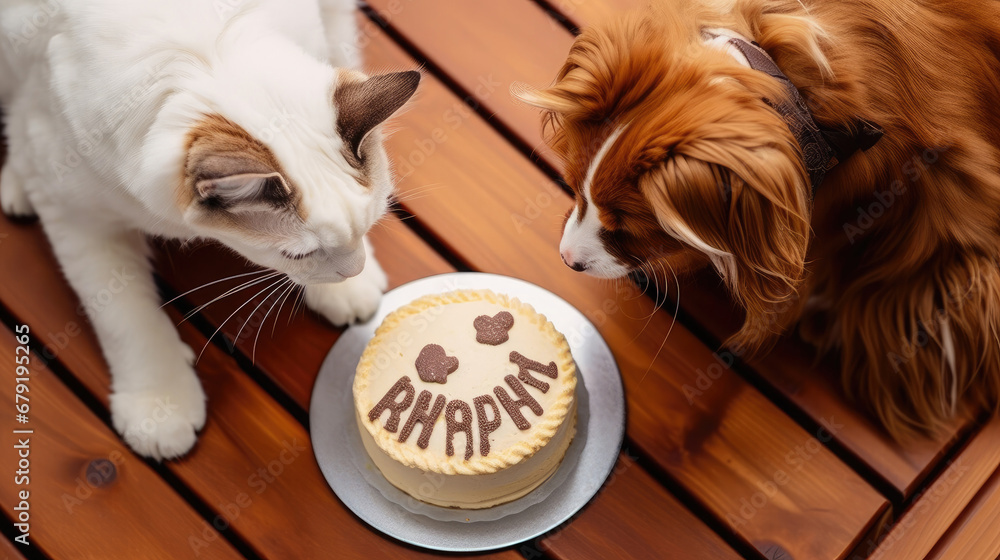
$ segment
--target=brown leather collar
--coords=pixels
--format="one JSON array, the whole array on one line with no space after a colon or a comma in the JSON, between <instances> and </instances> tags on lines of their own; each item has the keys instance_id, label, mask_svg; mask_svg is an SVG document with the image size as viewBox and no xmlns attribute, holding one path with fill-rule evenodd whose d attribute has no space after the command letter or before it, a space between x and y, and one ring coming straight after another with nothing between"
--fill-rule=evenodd
<instances>
[{"instance_id":1,"label":"brown leather collar","mask_svg":"<svg viewBox=\"0 0 1000 560\"><path fill-rule=\"evenodd\" d=\"M740 51L746 58L751 68L765 73L782 82L788 93L787 99L777 103L765 98L765 102L777 111L783 118L799 144L803 154L803 159L809 174L812 188L814 194L828 172L839 163L845 161L859 149L864 151L875 145L883 135L883 129L875 123L857 117L848 128L837 128L821 126L816 123L797 89L766 52L755 42L749 42L739 37L730 37L727 42Z\"/></svg>"}]
</instances>

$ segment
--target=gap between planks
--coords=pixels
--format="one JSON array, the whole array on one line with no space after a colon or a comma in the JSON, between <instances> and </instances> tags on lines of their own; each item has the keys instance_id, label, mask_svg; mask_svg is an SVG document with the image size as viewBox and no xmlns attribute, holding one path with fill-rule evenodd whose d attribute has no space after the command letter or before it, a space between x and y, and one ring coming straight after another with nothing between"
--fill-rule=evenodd
<instances>
[{"instance_id":1,"label":"gap between planks","mask_svg":"<svg viewBox=\"0 0 1000 560\"><path fill-rule=\"evenodd\" d=\"M481 100L460 84L460 80L450 76L446 67L431 59L417 43L417 39L408 37L405 31L398 28L391 16L388 22L380 16L376 8L369 8L366 14L378 25L387 27L386 32L406 49L408 53L415 57L438 75L443 75L445 85L459 98L482 114L484 105L491 103L489 99ZM846 462L884 495L888 497L898 506L904 503L905 493L901 493L893 483L880 472L875 464L869 464L848 445L837 440L832 440L827 447L838 457ZM757 388L804 429L810 432L815 430L818 422L811 413L800 404L781 394L772 381L761 375L752 368L738 369L747 382ZM576 17L592 18L595 14L609 10L596 9L594 3L580 4L571 0L561 0L557 2L565 12L568 6ZM680 323L691 328L706 345L713 349L714 337L706 338L707 329L702 328L689 314L682 314ZM499 114L491 114L484 120L507 139L512 128L506 124ZM538 165L534 152L525 153L526 142L518 136L518 141L511 143ZM927 469L917 477L918 485L909 487L911 497L914 489L930 481L925 477L935 469ZM937 466L955 452L957 445L946 446L945 452L937 457ZM612 10L623 9L637 5L633 0L618 0ZM960 430L955 441L959 443L971 434L971 430ZM544 165L543 172L550 166Z\"/></svg>"}]
</instances>

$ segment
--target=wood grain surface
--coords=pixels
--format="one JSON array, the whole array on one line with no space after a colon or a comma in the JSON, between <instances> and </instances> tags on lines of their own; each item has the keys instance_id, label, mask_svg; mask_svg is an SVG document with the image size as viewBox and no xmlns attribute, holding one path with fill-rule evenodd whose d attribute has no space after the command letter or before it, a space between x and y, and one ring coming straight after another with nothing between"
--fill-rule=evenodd
<instances>
[{"instance_id":1,"label":"wood grain surface","mask_svg":"<svg viewBox=\"0 0 1000 560\"><path fill-rule=\"evenodd\" d=\"M537 550L551 557L568 559L591 558L609 559L658 558L683 558L720 560L740 557L717 536L707 537L700 528L701 524L671 495L665 490L627 454L623 452L609 478L592 503L583 510L560 532L547 536L540 542L528 542L517 548L525 557L532 558ZM608 531L610 527L626 526L629 530ZM661 535L663 539L651 539L651 535Z\"/></svg>"},{"instance_id":2,"label":"wood grain surface","mask_svg":"<svg viewBox=\"0 0 1000 560\"><path fill-rule=\"evenodd\" d=\"M222 532L233 531L260 555L273 558L313 558L336 549L338 557L365 559L376 557L428 557L433 555L375 535L340 503L324 481L310 449L307 431L297 421L217 347L210 344L196 367L208 397L208 420L193 451L180 460L166 462L165 466L213 510L212 520ZM79 329L58 353L59 360L106 408L108 383L108 370L98 351L88 322L76 313L77 301L62 277L38 226L15 225L0 217L0 230L8 234L0 245L0 270L32 271L34 275L16 274L0 285L0 299L19 320L29 324L42 340L59 340L49 334L64 332L67 324L75 323ZM183 547L204 557L227 545L217 529L202 520L200 526L184 535ZM205 344L205 337L187 322L178 327L183 340L198 352ZM508 551L486 556L513 560L518 554ZM182 316L172 308L168 308L177 323Z\"/></svg>"},{"instance_id":3,"label":"wood grain surface","mask_svg":"<svg viewBox=\"0 0 1000 560\"><path fill-rule=\"evenodd\" d=\"M569 22L577 27L582 27L596 22L600 22L613 17L627 10L641 8L651 3L647 0L544 0L549 6L550 16Z\"/></svg>"},{"instance_id":4,"label":"wood grain surface","mask_svg":"<svg viewBox=\"0 0 1000 560\"><path fill-rule=\"evenodd\" d=\"M46 367L29 355L29 424L14 423L13 405L2 417L5 477L9 472L11 477L0 484L0 502L7 516L13 519L23 512L14 510L21 502L20 489L28 490L27 508L30 544L53 558L118 558L125 557L174 559L195 557L187 539L205 522L197 512L149 467L126 448L117 435L98 418ZM28 485L15 485L13 479L18 459L13 447L19 438L28 438ZM0 362L12 370L15 362L15 336L7 327L0 325ZM243 558L228 542L222 541L214 549L218 558ZM14 375L4 375L3 393L13 399ZM11 434L14 429L33 429L33 435Z\"/></svg>"},{"instance_id":5,"label":"wood grain surface","mask_svg":"<svg viewBox=\"0 0 1000 560\"><path fill-rule=\"evenodd\" d=\"M4 539L0 539L0 557L2 557L6 560L24 560L24 557L19 549L20 545L16 545L11 541Z\"/></svg>"},{"instance_id":6,"label":"wood grain surface","mask_svg":"<svg viewBox=\"0 0 1000 560\"><path fill-rule=\"evenodd\" d=\"M915 500L897 521L887 529L880 539L867 542L859 549L859 553L869 555L874 560L909 560L927 557L937 542L950 532L954 536L961 532L956 527L964 513L977 498L980 490L1000 466L1000 419L994 419L978 432L958 455L949 461L948 466L936 476L935 480L917 496ZM967 558L987 558L984 556L968 556ZM996 528L995 524L993 534L998 534Z\"/></svg>"},{"instance_id":7,"label":"wood grain surface","mask_svg":"<svg viewBox=\"0 0 1000 560\"><path fill-rule=\"evenodd\" d=\"M766 354L747 358L746 362L762 379L812 419L835 418L845 427L837 438L845 451L870 468L873 473L883 479L891 499L897 502L910 498L923 484L927 475L952 452L952 448L963 433L972 428L970 417L959 418L934 438L918 438L902 443L895 441L871 418L845 396L839 380L839 364L833 356L818 358L812 348L790 335L784 337ZM681 282L682 308L716 340L723 341L739 329L741 316L721 286L721 280L713 273L705 271Z\"/></svg>"},{"instance_id":8,"label":"wood grain surface","mask_svg":"<svg viewBox=\"0 0 1000 560\"><path fill-rule=\"evenodd\" d=\"M284 557L283 552L294 551L303 558L334 545L347 558L376 553L396 557L419 555L376 534L348 514L326 486L308 450L308 458L280 465L281 475L263 487L264 478L250 479L259 468L278 467L288 447L309 449L308 435L214 346L209 346L197 367L209 398L209 421L194 452L168 465L208 503L216 504L221 526L229 522L228 512L240 511L231 527L266 557ZM60 275L38 225L15 225L0 216L0 231L9 232L6 247L0 244L0 268L17 266L22 262L32 265L0 287L0 300L15 302L10 308L17 314L26 314L46 332L57 334L59 321L76 322L70 342L62 345L60 336L49 337L54 352L106 404L108 375L85 317L73 316L77 301ZM603 525L607 533L645 548L681 554L689 547L717 551L725 559L726 544L638 467L613 475L619 480L640 482L614 484L601 503L589 509L612 521ZM275 331L277 338L259 349L262 361L274 367L273 379L281 386L302 387L289 395L305 409L318 367L339 332L313 315L299 312L288 322L283 314ZM372 231L378 253L385 261L394 284L412 278L405 275L452 270L396 219L389 218L386 227ZM211 245L183 251L169 244L156 243L161 275L171 280L206 281L214 274L222 276L240 272L241 263L227 252ZM652 496L663 499L651 512L676 522L666 530L640 531L616 519L621 514L638 515L633 506ZM187 322L180 326L183 339L198 351L206 341ZM213 551L218 540L195 534L198 551ZM238 341L248 352L252 348L249 336ZM519 557L513 552L500 552L498 558ZM291 373L307 378L308 383L299 383ZM270 336L270 323L266 324L263 336ZM201 529L214 536L212 529L204 525ZM181 316L171 309L176 323ZM307 533L309 540L294 536Z\"/></svg>"},{"instance_id":9,"label":"wood grain surface","mask_svg":"<svg viewBox=\"0 0 1000 560\"><path fill-rule=\"evenodd\" d=\"M706 494L717 492L708 499L723 501L729 500L731 505L727 512L719 512L720 518L729 514L736 524L751 523L741 517L739 511L743 504L740 499L748 501L754 498L758 491L755 483L758 482L767 488L766 482L768 477L783 471L782 466L789 469L803 467L794 453L796 446L800 443L816 443L806 434L801 434L799 443L793 442L787 441L788 436L779 429L777 434L785 436L784 445L767 461L759 461L761 465L752 465L756 470L751 469L750 474L742 473L736 483L738 488L742 485L744 496L740 496L723 487L714 487L702 480L701 465L695 463L677 471L682 474L693 477ZM469 220L470 225L466 231L458 232L453 235L443 235L440 240L447 244L462 243L462 256L479 269L490 270L481 262L484 256L489 257L491 253L490 249L496 245L477 245L475 251L468 251L468 243L483 243L483 237L489 238L493 236L480 234L478 228L504 227L504 223L497 224L504 216L495 212L499 208L510 207L510 203L498 203L494 200L473 202L469 207L454 211L450 208L463 198L439 194L434 194L412 199L409 204L414 205L421 201L436 199L449 206L437 212L443 222L461 218ZM497 160L493 164L502 177L509 177L511 168L527 176L531 175L536 184L548 184L550 189L555 188L530 167L503 166L502 161L521 161L501 139L494 136L488 128L483 126L474 115L470 114L462 126L455 130L456 134L472 130L476 137L486 137L490 142L485 148L472 139L472 149L460 159L472 158L473 162L478 163L492 159ZM846 518L836 518L833 514L827 522L835 525L842 523L846 520L848 524L855 523L853 530L844 530L839 533L841 552L854 537L856 533L869 524L883 506L883 502L839 464L834 460L830 465L834 472L834 477L846 479L850 484L853 479L861 491L850 495L861 498L862 509L857 508L855 503L845 510L851 511ZM660 456L670 457L669 461L675 462L678 448L698 440L680 441L661 441L664 432L660 428L659 423L663 421L664 409L677 408L691 408L690 403L679 407L661 404L666 401L656 397L651 398L647 397L645 401L644 415L636 415L634 406L631 418L645 418L644 422L638 424L635 420L631 424L641 425L643 432L639 432L640 436L649 435L638 439L644 442ZM765 433L774 431L767 418L772 415L780 424L783 420L786 427L794 431L794 426L787 422L781 414L769 407L768 403L758 394L747 387L737 388L737 393L749 389L751 406L742 407L750 430L757 424ZM412 63L382 37L377 31L373 31L369 28L365 34L372 38L368 52L369 58L382 67L405 67ZM532 250L532 246L524 247L513 246L509 243L501 246L506 252L514 251L507 256L514 257L502 260L516 263L554 246L553 240L550 238L542 242L534 241L533 247L538 250ZM428 92L428 84L434 84L429 80L425 80L425 85L420 97L426 105L429 97L440 100L438 105L444 109L440 111L432 110L431 114L438 116L442 125L449 115L448 110L455 108L455 100L451 99L437 85L437 92ZM577 305L583 309L589 309L593 318L600 320L600 313L605 313L600 306L595 310L592 303L595 299L603 303L615 304L616 293L607 291L606 286L591 281L602 291L600 299L593 298L593 294L586 293L578 294L576 298L578 302L589 301L589 305ZM823 478L824 462L830 459L825 450L819 449L822 459L814 462L812 453L806 455L810 460L803 476L799 479L802 486L806 486L813 482ZM446 160L440 163L429 163L435 155L434 150L425 150L430 152L427 161L421 162L421 166L413 168L412 173L426 173L428 178L434 177L433 172L437 170L455 168L454 164L450 164ZM713 362L709 352L688 334L679 329L674 337L687 337L678 347L683 348L685 343L700 352L701 367L708 367ZM728 448L728 443L723 443L720 455L713 457L714 453L707 453L710 465L721 472L727 470L726 463L732 460L728 457L735 453ZM325 347L318 351L311 352L313 367L300 371L309 376L309 383L296 383L297 386L308 387L325 352ZM679 417L681 425L674 424L678 430L683 430L685 424L694 425L702 424L705 418L709 418L714 414L709 410L702 410L697 417L685 419ZM650 360L640 367L647 370L652 360L652 348L656 348L662 339L655 338L657 331L649 329L647 333L653 333L654 337L645 339L647 350L646 358ZM232 312L226 306L212 305L205 313L217 322L222 320ZM708 403L709 408L714 404L719 404L728 400L734 400L735 395L726 391L727 382L722 382L717 390L716 395L720 400ZM572 285L572 281L579 281L582 277L569 272L560 266L554 270L563 275L561 279L564 283ZM641 323L637 321L630 321L633 331L620 332L619 339L626 340L628 345L632 345L632 338ZM527 270L523 265L499 271L524 277ZM763 523L767 516L763 515L758 517L754 508L746 506L743 511L748 517L760 519L757 523ZM669 391L676 402L682 388L674 384L673 388L665 385L659 392ZM655 324L659 336L665 336L668 325L663 317L659 317L660 321ZM774 546L771 542L783 540L781 535L775 534L768 539L755 539L766 547ZM543 257L538 259L538 266L544 270L548 267L544 274L551 270L552 261ZM381 48L390 53L395 52L395 58L372 58L380 54L376 49ZM259 362L263 365L267 359L268 351L258 348ZM440 144L442 150L450 149L457 144L466 144L466 142L446 142ZM769 507L769 513L780 519L781 515L776 507ZM401 120L405 122L413 120L414 111L409 111ZM698 367L692 367L689 363L688 372L690 376L697 376ZM637 317L641 313L650 313L651 309L636 308ZM434 127L423 126L423 130L429 132L432 139ZM541 275L529 275L528 278L541 282ZM650 385L656 384L659 376L650 376ZM296 372L284 367L279 375ZM788 453L792 453L790 460L794 463L786 466ZM628 311L614 309L613 312L625 315ZM408 122L404 130L411 130L415 127ZM304 362L303 355L297 354L299 363ZM645 395L658 395L658 392L648 392L644 390ZM552 193L553 197L562 196L557 190ZM869 518L858 518L865 514L860 512L868 512ZM294 383L282 382L282 386L292 386ZM409 192L419 192L421 185L417 185L419 186ZM303 340L308 340L312 337L297 336ZM545 282L553 286L553 278ZM411 163L419 162L418 158L412 158ZM735 422L740 422L741 415L737 415ZM761 413L765 419L761 425L760 421ZM438 190L445 190L448 185L444 185ZM201 267L192 267L193 270L201 270ZM671 347L670 352L676 352L675 347ZM177 289L187 289L187 286L181 286ZM674 437L686 437L677 433ZM739 452L744 455L753 455L746 452ZM633 366L633 370L638 371L639 367ZM696 379L691 379L690 383L696 383ZM424 215L435 216L434 212ZM500 157L491 154L499 152ZM605 320L605 327L611 323ZM474 156L477 152L485 155ZM217 261L213 256L208 260ZM758 411L754 406L763 407ZM419 138L415 144L421 144ZM429 222L438 221L429 218ZM821 495L820 500L827 501ZM782 525L779 520L775 525ZM483 216L485 208L487 216ZM814 487L822 487L820 483ZM793 502L797 497L789 499ZM850 516L855 516L853 522ZM797 487L792 490L800 491ZM753 543L754 539L747 539ZM526 227L523 232L529 231ZM864 500L869 500L867 505ZM443 101L445 105L439 105ZM435 184L432 180L429 184ZM529 190L521 192L533 192Z\"/></svg>"},{"instance_id":10,"label":"wood grain surface","mask_svg":"<svg viewBox=\"0 0 1000 560\"><path fill-rule=\"evenodd\" d=\"M651 367L653 355L670 326L665 314L655 314L640 343L633 340L643 323L625 316L644 317L652 313L647 300L640 298L635 309L618 308L618 295L606 285L572 273L544 254L556 245L555 227L539 228L542 217L525 210L527 224L513 221L512 199L481 198L490 191L473 187L486 176L505 183L515 176L515 188L499 189L517 196L548 194L550 207L557 199L566 204L566 197L470 112L450 133L458 140L437 142L433 131L447 126L453 110L462 104L432 80L425 78L420 97L424 110L409 111L401 118L402 130L395 135L420 134L410 138L422 157L413 157L417 152L395 144L395 153L404 155L412 168L402 167L403 171L427 180L414 183L405 177L403 197L415 193L406 204L445 244L457 250L462 258L479 270L495 271L525 278L566 293L584 280L589 286L574 293L575 304L607 330L614 333L633 361L630 368L644 389L631 396L630 432L639 443L705 494L702 498L716 504L718 516L755 532L775 531L766 538L751 537L746 540L767 548L795 538L781 518L794 512L781 512L779 507L767 507L759 517L750 502L775 474L796 468L796 485L789 489L788 503L794 503L802 494L829 503L821 491L819 497L806 487L823 488L819 481L832 472L834 477L857 485L858 491L847 494L858 503L844 504L845 515L833 514L818 523L835 525L833 545L842 553L857 533L866 529L885 503L824 449L813 447L818 454L805 453L808 463L795 453L798 446L817 443L798 429L751 388L732 375L712 390L712 398L695 406L684 399L682 385L696 386L698 372L716 363L710 352L680 326L671 335L677 342L664 348L664 364L684 358L686 380L667 381ZM718 422L715 409L731 401L739 403L732 423L743 426L729 441L723 436L716 450L677 453L687 446L700 446ZM371 64L393 68L412 67L413 63L371 26L363 31L370 40L366 53ZM309 386L326 349L297 357L297 362L311 364L306 369L269 369L271 376L308 375L309 383L281 381L282 386ZM756 442L742 439L742 429L774 436L771 455L756 455ZM734 482L737 491L705 481L705 466L711 471L737 473ZM228 317L235 305L221 301L205 311L215 323ZM750 466L729 467L733 456L749 458ZM257 348L258 362L263 366L269 360L266 349ZM416 197L427 184L436 186L434 193ZM441 229L460 220L466 223L460 230ZM464 194L447 191L465 184ZM662 424L673 425L674 433L662 429ZM474 172L479 167L486 167L484 175ZM633 352L634 347L645 347L645 352ZM718 507L720 503L729 503L725 511ZM457 147L465 148L458 154L451 153ZM690 464L678 459L692 457ZM505 242L488 241L492 236ZM680 411L671 419L671 410Z\"/></svg>"},{"instance_id":11,"label":"wood grain surface","mask_svg":"<svg viewBox=\"0 0 1000 560\"><path fill-rule=\"evenodd\" d=\"M503 115L498 121L511 129L518 138L555 168L561 165L544 145L536 112L517 101L509 93L511 85L518 82L534 87L548 87L563 63L573 41L573 35L555 20L544 15L533 0L506 0L502 2L449 2L445 0L433 0L407 3L396 0L371 0L367 3L387 22L468 93L469 100L489 115ZM518 56L529 51L531 56ZM479 22L490 22L480 27ZM376 60L368 58L370 64Z\"/></svg>"},{"instance_id":12,"label":"wood grain surface","mask_svg":"<svg viewBox=\"0 0 1000 560\"><path fill-rule=\"evenodd\" d=\"M508 91L514 81L542 87L552 80L574 38L567 27L584 26L645 2L641 0L519 0L483 2L368 0L391 33L358 14L366 66L381 70L419 67L394 38L431 65L410 108L397 118L387 145L398 175L401 204L411 223L389 214L370 234L391 286L458 268L515 276L549 289L581 310L609 343L621 367L628 401L627 446L597 497L563 526L519 546L474 557L513 560L520 558L738 558L737 550L768 559L900 558L997 558L1000 548L1000 419L981 427L964 418L939 437L900 445L890 440L840 393L834 363L817 359L805 345L789 337L739 371L733 356L698 339L722 340L738 326L739 314L710 273L691 277L669 287L668 300L681 291L686 326L627 282L604 282L568 270L557 252L563 217L573 202L543 170L561 165L542 145L537 112L513 100ZM209 399L209 418L192 453L157 470L129 451L107 424L109 375L90 325L61 275L39 225L0 218L0 301L10 320L0 327L0 360L14 361L10 321L27 323L44 351L32 367L32 421L44 445L32 446L32 481L45 492L32 493L32 541L48 558L237 558L241 545L259 558L420 558L441 556L384 537L356 518L329 489L314 459L304 419L318 368L342 331L288 300L277 315L246 301L252 290L211 303L191 322L182 322L181 309L210 302L240 279L194 291L166 309L187 345L204 353L196 367ZM174 294L253 269L226 249L208 244L185 245L153 240L156 273ZM11 519L15 501L10 485L0 485L0 506ZM79 481L108 471L114 463L114 477L102 475L98 488L81 489ZM40 364L56 359L70 386ZM894 523L888 498L910 506ZM21 558L11 543L1 543L0 556ZM217 342L209 343L200 328L218 328ZM9 434L14 425L9 416L1 421Z\"/></svg>"},{"instance_id":13,"label":"wood grain surface","mask_svg":"<svg viewBox=\"0 0 1000 560\"><path fill-rule=\"evenodd\" d=\"M430 231L476 270L512 275L538 284L565 298L593 320L614 351L623 373L629 406L628 434L631 440L747 542L763 551L778 547L795 556L834 558L845 554L855 537L866 530L887 506L884 499L828 451L743 380L720 364L711 351L666 313L654 312L650 299L635 296L630 302L609 283L572 272L557 257L560 215L570 207L569 198L476 115L470 115L457 126L449 125L449 112L460 100L429 77L421 83L420 111L411 110L399 118L400 129L389 140L389 149L398 158L421 152L400 182L406 208ZM369 65L403 69L414 64L399 48L368 27L363 33L371 38L366 54ZM723 370L698 397L689 400L685 387L695 387L710 368ZM777 475L784 481L772 499L753 498ZM406 200L406 195L429 183L442 185L433 195ZM807 443L816 453L798 454ZM823 540L808 539L805 534L824 534ZM795 475L785 482L783 474L794 469ZM751 498L764 507L749 506Z\"/></svg>"},{"instance_id":14,"label":"wood grain surface","mask_svg":"<svg viewBox=\"0 0 1000 560\"><path fill-rule=\"evenodd\" d=\"M735 554L715 534L632 461L622 461L614 474L600 501L589 506L584 520L601 519L602 537L610 542L627 542L642 550L657 550L674 555L686 554L690 550L715 551L721 559ZM321 364L339 332L311 313L297 312L289 319L284 312L277 320L277 327L272 339L272 321L264 322L262 338L255 342L255 333L260 326L249 311L243 315L237 313L223 331L241 352L249 356L256 351L256 365L281 387L293 389L288 394L304 409L308 408L312 385ZM387 227L375 229L373 238L377 252L393 286L422 276L453 270L397 220L389 217ZM186 291L212 280L243 271L241 261L216 247L204 246L191 250L179 250L173 246L162 246L157 252L160 274L179 291ZM215 325L224 320L245 300L233 298L215 303L204 310L204 316ZM573 549L563 552L562 546L549 547L550 540L566 543L558 531L524 545L527 550L552 548L551 554L558 558L574 558ZM223 287L190 294L193 301L206 303L222 292ZM651 531L649 523L657 525L657 519L671 520L670 524ZM237 339L235 334L247 319L250 326ZM429 252L437 259L412 260ZM635 523L641 519L648 524Z\"/></svg>"},{"instance_id":15,"label":"wood grain surface","mask_svg":"<svg viewBox=\"0 0 1000 560\"><path fill-rule=\"evenodd\" d=\"M428 0L417 9L407 4L393 13L391 0L373 0L369 3L388 20L390 25L411 42L493 114L492 120L512 129L532 147L541 142L539 112L513 101L506 91L511 84L519 81L541 87L552 81L572 42L572 35L563 28L551 28L552 19L537 3L525 0L500 3L465 2L455 6L444 0ZM852 457L867 465L891 492L888 497L898 501L910 496L941 458L946 456L958 432L968 425L967 420L957 421L953 429L932 440L914 441L902 447L844 398L831 363L814 366L811 351L800 341L785 340L781 347L751 363L762 379L782 393L797 408L817 423L835 418L843 427L834 437ZM721 285L710 277L706 280L688 281L682 286L682 308L720 340L727 338L738 327L739 313L730 306ZM614 12L636 2L595 2L567 0L559 6L586 23L600 11ZM541 202L553 200L544 187L524 196L522 216ZM485 95L475 82L484 71L501 83L499 94ZM513 33L479 33L497 21L516 21ZM475 46L467 50L445 48L456 42ZM567 210L569 203L548 204L559 212ZM440 22L440 27L428 24L431 16ZM547 257L554 258L555 243Z\"/></svg>"},{"instance_id":16,"label":"wood grain surface","mask_svg":"<svg viewBox=\"0 0 1000 560\"><path fill-rule=\"evenodd\" d=\"M928 555L928 560L965 560L974 558L993 559L1000 557L1000 491L1000 469L998 469L982 488L976 498L965 510L949 531Z\"/></svg>"}]
</instances>

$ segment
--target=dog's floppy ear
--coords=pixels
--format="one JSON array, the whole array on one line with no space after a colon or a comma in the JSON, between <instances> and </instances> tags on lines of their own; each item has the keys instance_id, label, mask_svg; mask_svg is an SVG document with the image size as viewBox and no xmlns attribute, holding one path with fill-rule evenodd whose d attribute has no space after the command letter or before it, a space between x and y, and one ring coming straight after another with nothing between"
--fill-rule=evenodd
<instances>
[{"instance_id":1,"label":"dog's floppy ear","mask_svg":"<svg viewBox=\"0 0 1000 560\"><path fill-rule=\"evenodd\" d=\"M510 87L510 94L514 99L532 107L548 112L565 113L572 112L580 108L579 99L565 91L565 86L561 84L545 89L540 89L521 82L513 82Z\"/></svg>"},{"instance_id":2,"label":"dog's floppy ear","mask_svg":"<svg viewBox=\"0 0 1000 560\"><path fill-rule=\"evenodd\" d=\"M769 130L745 122L741 127L722 127L677 148L675 155L645 173L640 180L640 189L649 202L662 228L676 238L708 255L735 298L746 311L745 324L728 343L753 351L772 339L785 327L784 318L796 305L796 293L803 280L809 232L806 174L786 128ZM787 136L785 142L773 143L774 133Z\"/></svg>"}]
</instances>

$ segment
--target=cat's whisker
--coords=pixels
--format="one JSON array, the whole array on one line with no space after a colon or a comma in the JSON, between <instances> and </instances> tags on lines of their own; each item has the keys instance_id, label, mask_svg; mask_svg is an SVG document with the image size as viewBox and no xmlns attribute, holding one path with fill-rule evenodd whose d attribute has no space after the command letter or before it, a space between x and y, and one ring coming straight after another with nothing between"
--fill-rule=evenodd
<instances>
[{"instance_id":1,"label":"cat's whisker","mask_svg":"<svg viewBox=\"0 0 1000 560\"><path fill-rule=\"evenodd\" d=\"M424 185L410 189L401 195L396 195L394 198L395 202L399 203L413 200L424 197L429 193L443 189L448 186L444 184L436 183Z\"/></svg>"},{"instance_id":2,"label":"cat's whisker","mask_svg":"<svg viewBox=\"0 0 1000 560\"><path fill-rule=\"evenodd\" d=\"M386 222L386 218L393 213L391 207L390 210L385 214L373 223L372 228L377 226L383 228L389 228Z\"/></svg>"},{"instance_id":3,"label":"cat's whisker","mask_svg":"<svg viewBox=\"0 0 1000 560\"><path fill-rule=\"evenodd\" d=\"M405 191L396 191L395 195L398 199L402 193L403 197L412 193L421 193L430 190L437 190L448 186L444 183L425 183L427 184L418 185L410 188Z\"/></svg>"},{"instance_id":4,"label":"cat's whisker","mask_svg":"<svg viewBox=\"0 0 1000 560\"><path fill-rule=\"evenodd\" d=\"M383 126L382 132L383 136L383 141L387 140L404 128L399 126L395 126L388 124Z\"/></svg>"},{"instance_id":5,"label":"cat's whisker","mask_svg":"<svg viewBox=\"0 0 1000 560\"><path fill-rule=\"evenodd\" d=\"M198 313L213 303L237 292L266 281L282 274L282 273L276 271L259 278L255 278L229 290L228 291L206 303L199 306L185 315L179 324L184 322L194 315Z\"/></svg>"},{"instance_id":6,"label":"cat's whisker","mask_svg":"<svg viewBox=\"0 0 1000 560\"><path fill-rule=\"evenodd\" d=\"M293 299L293 303L290 309L289 314L286 325L290 325L290 324L295 312L295 309L299 300L303 296L305 288L304 286L300 286Z\"/></svg>"},{"instance_id":7,"label":"cat's whisker","mask_svg":"<svg viewBox=\"0 0 1000 560\"><path fill-rule=\"evenodd\" d=\"M284 292L282 296L282 300L275 315L275 318L272 324L272 338L274 335L276 326L282 309L290 294L294 292L299 286L293 282L291 282Z\"/></svg>"},{"instance_id":8,"label":"cat's whisker","mask_svg":"<svg viewBox=\"0 0 1000 560\"><path fill-rule=\"evenodd\" d=\"M284 287L285 283L291 281L287 278L282 279L272 291L267 294L248 316L244 323L234 337L234 344L237 343L240 338L242 332L246 327L249 322L255 315L260 307L269 300L271 296L279 290ZM262 319L258 328L258 335L263 328L264 319L266 319L266 314L263 319ZM277 297L274 302L277 303Z\"/></svg>"},{"instance_id":9,"label":"cat's whisker","mask_svg":"<svg viewBox=\"0 0 1000 560\"><path fill-rule=\"evenodd\" d=\"M210 305L224 298L251 287L274 278L281 273L276 272L271 273L261 277L251 279L235 287L228 290L222 294L188 312L178 324L182 323L206 308Z\"/></svg>"},{"instance_id":10,"label":"cat's whisker","mask_svg":"<svg viewBox=\"0 0 1000 560\"><path fill-rule=\"evenodd\" d=\"M304 296L305 286L297 294L291 310L289 316L288 323L289 325L292 318L297 311L299 306L304 300Z\"/></svg>"},{"instance_id":11,"label":"cat's whisker","mask_svg":"<svg viewBox=\"0 0 1000 560\"><path fill-rule=\"evenodd\" d=\"M215 335L219 333L228 321L234 316L243 308L254 300L257 296L283 281L283 279L280 279L258 291L257 293L242 304L227 317L208 338L200 353L194 363L198 363L204 352L210 344Z\"/></svg>"},{"instance_id":12,"label":"cat's whisker","mask_svg":"<svg viewBox=\"0 0 1000 560\"><path fill-rule=\"evenodd\" d=\"M283 292L276 297L274 301L265 313L253 343L251 357L251 362L255 364L255 353L260 334L268 317L276 304L295 286L294 282L286 278L285 283L279 285L279 288L284 288ZM277 321L277 314L273 324L276 325ZM272 326L272 338L274 334L274 326ZM280 314L280 306L279 308L278 314Z\"/></svg>"},{"instance_id":13,"label":"cat's whisker","mask_svg":"<svg viewBox=\"0 0 1000 560\"><path fill-rule=\"evenodd\" d=\"M160 307L161 309L173 302L189 294L209 286L222 282L251 275L260 274L268 272L268 269L263 269L230 276L210 282L201 285L176 296L168 301L164 302Z\"/></svg>"},{"instance_id":14,"label":"cat's whisker","mask_svg":"<svg viewBox=\"0 0 1000 560\"><path fill-rule=\"evenodd\" d=\"M397 207L406 209L401 205L404 203L411 203L414 201L431 196L428 194L415 194L413 195L409 195L405 198L400 200L400 205Z\"/></svg>"}]
</instances>

